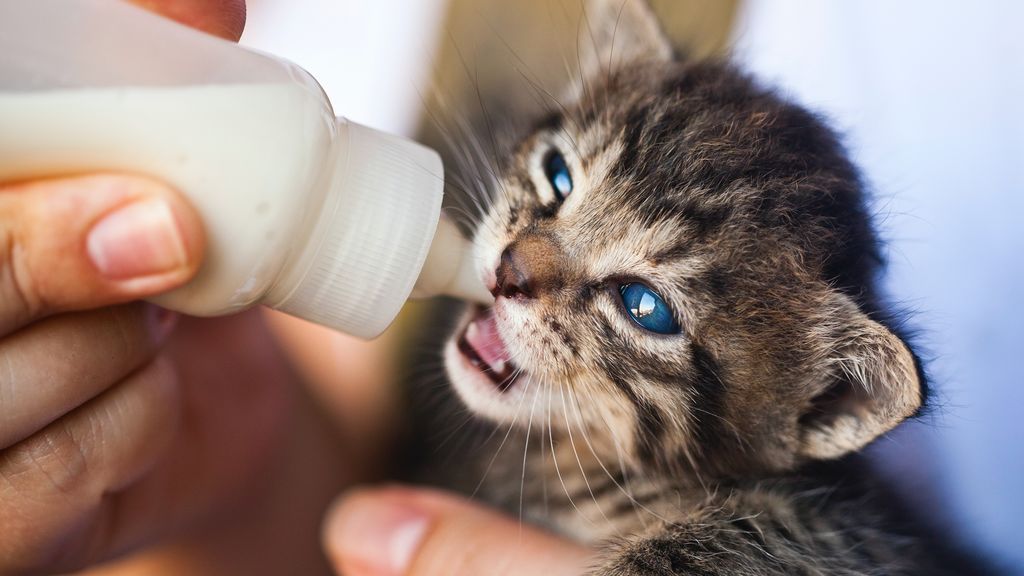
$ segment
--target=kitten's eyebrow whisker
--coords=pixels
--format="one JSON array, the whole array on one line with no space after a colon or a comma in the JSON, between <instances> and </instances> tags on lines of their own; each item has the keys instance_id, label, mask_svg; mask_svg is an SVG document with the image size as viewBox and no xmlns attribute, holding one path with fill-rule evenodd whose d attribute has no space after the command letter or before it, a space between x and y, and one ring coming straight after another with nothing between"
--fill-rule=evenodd
<instances>
[{"instance_id":1,"label":"kitten's eyebrow whisker","mask_svg":"<svg viewBox=\"0 0 1024 576\"><path fill-rule=\"evenodd\" d=\"M527 64L493 25L490 21L485 21L490 30L502 44L508 52L520 65L514 68L519 74L537 94L543 96L549 101L555 104L562 112L564 116L574 123L575 127L579 130L579 126L574 119L568 116L566 108L559 99L552 94L535 78L531 78L526 72L533 72Z\"/></svg>"},{"instance_id":2,"label":"kitten's eyebrow whisker","mask_svg":"<svg viewBox=\"0 0 1024 576\"><path fill-rule=\"evenodd\" d=\"M476 174L478 170L468 150L461 144L461 140L456 140L450 131L450 126L454 124L461 129L454 114L449 110L445 109L445 98L438 93L439 89L435 84L434 92L437 96L438 106L445 110L446 114L453 122L445 122L440 119L421 93L420 98L424 104L424 108L430 120L438 130L446 146L451 152L463 170L471 170ZM466 186L467 182L462 182L463 192L468 195L472 191L472 187ZM484 211L478 201L477 206L482 218ZM458 173L454 173L457 179L459 177ZM469 196L475 200L476 196Z\"/></svg>"},{"instance_id":3,"label":"kitten's eyebrow whisker","mask_svg":"<svg viewBox=\"0 0 1024 576\"><path fill-rule=\"evenodd\" d=\"M450 206L445 208L445 212L449 214L456 222L464 225L472 229L474 228L479 224L472 220L472 215L467 212L462 206Z\"/></svg>"},{"instance_id":4,"label":"kitten's eyebrow whisker","mask_svg":"<svg viewBox=\"0 0 1024 576\"><path fill-rule=\"evenodd\" d=\"M471 147L467 154L471 154L473 161L473 165L479 175L480 166L489 174L493 186L488 187L481 181L481 189L483 193L480 199L474 199L482 213L481 223L486 224L491 234L500 237L501 235L493 226L488 217L488 209L481 204L486 203L493 206L495 193L500 192L508 205L513 205L503 182L497 175L491 166L481 143L471 128L463 126L462 130L465 135L465 140Z\"/></svg>"},{"instance_id":5,"label":"kitten's eyebrow whisker","mask_svg":"<svg viewBox=\"0 0 1024 576\"><path fill-rule=\"evenodd\" d=\"M456 162L464 169L470 168L467 158L462 158L467 154L452 136L446 123L442 122L427 103L426 99L417 91L421 100L424 104L424 108L431 121L437 128L445 145L455 158ZM485 210L474 194L472 190L462 178L458 171L450 172L445 175L436 175L442 182L458 190L461 194L455 198L461 204L464 197L473 200L479 213L479 217L483 217Z\"/></svg>"},{"instance_id":6,"label":"kitten's eyebrow whisker","mask_svg":"<svg viewBox=\"0 0 1024 576\"><path fill-rule=\"evenodd\" d=\"M574 128L578 133L582 133L583 129L565 106L553 95L541 86L537 85L533 85L531 80L525 76L523 77L539 95L546 98L558 108L558 112L548 109L550 112L558 114L560 118L564 119L572 123ZM565 125L561 121L556 132L562 133L571 146L576 156L582 160L583 156L577 140Z\"/></svg>"},{"instance_id":7,"label":"kitten's eyebrow whisker","mask_svg":"<svg viewBox=\"0 0 1024 576\"><path fill-rule=\"evenodd\" d=\"M495 169L483 148L480 142L477 132L463 115L455 119L462 138L461 146L465 151L466 157L472 160L472 166L479 180L482 168L493 180L497 181L498 177ZM490 200L494 190L486 186L481 186L480 190L484 195L481 200Z\"/></svg>"},{"instance_id":8,"label":"kitten's eyebrow whisker","mask_svg":"<svg viewBox=\"0 0 1024 576\"><path fill-rule=\"evenodd\" d=\"M606 76L606 84L611 85L614 73L612 63L613 65L615 42L623 11L628 0L623 0L618 11L610 43L608 68Z\"/></svg>"},{"instance_id":9,"label":"kitten's eyebrow whisker","mask_svg":"<svg viewBox=\"0 0 1024 576\"><path fill-rule=\"evenodd\" d=\"M583 68L582 57L580 50L580 39L581 31L585 28L592 47L599 63L599 57L600 53L586 12L585 4L581 2L581 15L577 24L576 37L576 45L577 67L583 99L589 99L590 93L590 88L587 83L586 75Z\"/></svg>"},{"instance_id":10,"label":"kitten's eyebrow whisker","mask_svg":"<svg viewBox=\"0 0 1024 576\"><path fill-rule=\"evenodd\" d=\"M559 117L572 123L574 129L578 132L582 132L583 128L570 113L569 110L560 100L544 87L523 74L521 74L524 80L532 87L536 94L546 99L538 104L544 105L545 102L553 103L557 110L553 110L548 106L545 107L549 113L559 114ZM575 139L569 137L575 148L578 154L578 148L575 147ZM564 126L559 126L568 137L569 135Z\"/></svg>"},{"instance_id":11,"label":"kitten's eyebrow whisker","mask_svg":"<svg viewBox=\"0 0 1024 576\"><path fill-rule=\"evenodd\" d=\"M487 206L491 201L491 190L483 181L480 169L480 164L487 161L476 156L473 149L467 146L475 143L475 136L469 128L464 126L464 120L454 120L463 136L457 143L451 142L449 146L457 150L462 157L461 168L471 173L473 182L480 186L474 186L464 184L468 199L473 202L481 221L485 219L487 212ZM458 179L463 178L456 170L454 174ZM453 137L449 136L445 138L451 141ZM490 167L484 166L488 171Z\"/></svg>"},{"instance_id":12,"label":"kitten's eyebrow whisker","mask_svg":"<svg viewBox=\"0 0 1024 576\"><path fill-rule=\"evenodd\" d=\"M458 44L452 36L449 29L448 34L467 79L471 80L474 88L477 100L478 106L481 112L491 141L493 158L487 158L487 155L482 155L485 160L485 166L488 166L489 171L496 182L498 188L505 197L506 201L511 202L502 182L497 176L498 161L497 156L498 147L494 135L494 131L480 89L478 74L471 74L466 60ZM477 144L478 149L479 146L475 139L471 139L471 143Z\"/></svg>"},{"instance_id":13,"label":"kitten's eyebrow whisker","mask_svg":"<svg viewBox=\"0 0 1024 576\"><path fill-rule=\"evenodd\" d=\"M479 85L478 76L474 76L474 88L490 142L491 146L491 172L494 177L499 189L505 198L506 202L511 204L511 199L506 189L502 180L497 174L499 171L499 162L497 157L498 147L493 125L489 114L483 102L483 97Z\"/></svg>"}]
</instances>

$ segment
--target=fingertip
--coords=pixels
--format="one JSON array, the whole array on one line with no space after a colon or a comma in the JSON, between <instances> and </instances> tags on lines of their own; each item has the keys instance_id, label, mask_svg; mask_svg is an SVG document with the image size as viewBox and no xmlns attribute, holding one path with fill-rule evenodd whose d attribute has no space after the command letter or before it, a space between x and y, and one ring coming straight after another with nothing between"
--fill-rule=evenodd
<instances>
[{"instance_id":1,"label":"fingertip","mask_svg":"<svg viewBox=\"0 0 1024 576\"><path fill-rule=\"evenodd\" d=\"M591 551L579 544L529 526L461 497L431 489L392 486L381 488L356 490L344 495L333 504L325 522L323 534L324 545L333 564L342 573L357 576L466 576L485 573L506 576L544 574L572 576L584 573L591 560Z\"/></svg>"},{"instance_id":2,"label":"fingertip","mask_svg":"<svg viewBox=\"0 0 1024 576\"><path fill-rule=\"evenodd\" d=\"M199 216L187 201L165 184L143 178L114 175L98 177L82 185L94 187L94 193L107 201L108 206L99 208L85 236L85 252L99 276L124 297L145 297L175 288L190 280L199 269L205 246L205 237Z\"/></svg>"},{"instance_id":3,"label":"fingertip","mask_svg":"<svg viewBox=\"0 0 1024 576\"><path fill-rule=\"evenodd\" d=\"M185 197L166 185L147 178L116 174L56 178L6 184L0 187L0 335L53 313L98 307L151 297L186 284L200 269L205 248L205 237L200 217Z\"/></svg>"},{"instance_id":4,"label":"fingertip","mask_svg":"<svg viewBox=\"0 0 1024 576\"><path fill-rule=\"evenodd\" d=\"M179 0L175 2L169 2L157 0L129 0L135 4L191 27L228 40L237 41L241 36L246 20L246 5L244 0Z\"/></svg>"},{"instance_id":5,"label":"fingertip","mask_svg":"<svg viewBox=\"0 0 1024 576\"><path fill-rule=\"evenodd\" d=\"M183 266L180 273L183 280L189 280L197 273L201 265L206 248L206 236L202 219L198 212L188 199L176 190L162 183L148 179L147 184L158 186L153 190L154 195L166 203L170 214L177 229L181 243Z\"/></svg>"},{"instance_id":6,"label":"fingertip","mask_svg":"<svg viewBox=\"0 0 1024 576\"><path fill-rule=\"evenodd\" d=\"M363 489L351 492L339 498L330 508L322 532L323 544L333 564L343 573L356 575L397 576L407 573L414 557L432 522L432 517L428 512L384 491Z\"/></svg>"}]
</instances>

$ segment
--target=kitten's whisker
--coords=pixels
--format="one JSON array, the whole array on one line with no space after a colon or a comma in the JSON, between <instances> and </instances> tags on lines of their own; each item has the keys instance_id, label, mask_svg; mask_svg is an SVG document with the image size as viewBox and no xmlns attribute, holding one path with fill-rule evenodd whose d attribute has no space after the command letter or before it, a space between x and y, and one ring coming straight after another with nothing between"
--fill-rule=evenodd
<instances>
[{"instance_id":1,"label":"kitten's whisker","mask_svg":"<svg viewBox=\"0 0 1024 576\"><path fill-rule=\"evenodd\" d=\"M446 146L451 152L460 170L449 171L452 186L463 193L455 198L457 202L472 202L478 215L477 223L483 220L487 210L485 205L490 203L493 187L485 184L480 176L481 164L494 181L497 177L479 145L474 131L467 127L464 119L459 115L447 114L452 118L452 122L444 122L428 107L427 112L438 130ZM460 131L460 138L456 138L451 131L452 126ZM475 177L470 180L465 180L459 171ZM439 102L443 107L443 101Z\"/></svg>"},{"instance_id":2,"label":"kitten's whisker","mask_svg":"<svg viewBox=\"0 0 1024 576\"><path fill-rule=\"evenodd\" d=\"M613 426L608 428L618 464L623 486L618 484L613 475L604 465L593 446L589 441L589 436L584 436L589 448L605 473L616 486L620 492L624 494L633 506L633 510L641 524L646 528L648 524L648 517L640 512L646 511L660 519L660 515L655 514L637 501L634 495L631 478L623 454L624 450L620 439ZM573 390L570 390L580 419L582 419L582 409L578 397ZM593 396L593 392L588 389L583 390ZM622 404L621 399L616 402ZM599 403L591 403L599 406Z\"/></svg>"},{"instance_id":3,"label":"kitten's whisker","mask_svg":"<svg viewBox=\"0 0 1024 576\"><path fill-rule=\"evenodd\" d=\"M473 165L471 156L460 140L456 140L448 127L456 122L445 122L437 116L430 106L424 106L429 118L438 130L446 146L453 156L462 171L477 173L477 167ZM471 199L476 198L472 193L472 186L462 179L459 171L455 171L451 176L460 183L464 195ZM442 97L438 95L438 105L444 106ZM477 203L481 218L483 214L482 206ZM451 116L451 112L446 114Z\"/></svg>"},{"instance_id":4,"label":"kitten's whisker","mask_svg":"<svg viewBox=\"0 0 1024 576\"><path fill-rule=\"evenodd\" d=\"M561 473L558 463L558 458L555 449L555 445L552 432L552 426L549 426L548 432L549 436L549 444L551 448L552 459L555 467L556 474L563 489L565 495L570 504L579 516L596 528L596 525L578 506L573 499ZM551 407L550 398L550 393L553 386L549 385L549 401L548 406ZM550 421L552 411L548 409L548 416ZM570 425L567 420L566 426Z\"/></svg>"},{"instance_id":5,"label":"kitten's whisker","mask_svg":"<svg viewBox=\"0 0 1024 576\"><path fill-rule=\"evenodd\" d=\"M633 499L633 495L635 491L632 486L632 480L624 459L620 440L614 430L611 428L611 440L616 454L616 458L625 488L619 487L620 491L624 492ZM644 529L648 527L648 517L641 513L641 509L634 504L633 509ZM605 468L605 473L611 475L611 473Z\"/></svg>"},{"instance_id":6,"label":"kitten's whisker","mask_svg":"<svg viewBox=\"0 0 1024 576\"><path fill-rule=\"evenodd\" d=\"M467 142L470 146L477 167L482 166L490 178L491 186L481 185L480 189L482 193L481 199L491 204L499 191L506 202L511 206L511 200L503 181L497 173L497 167L493 165L476 133L467 127L463 127ZM491 134L493 146L496 146L496 141L493 140L493 134Z\"/></svg>"},{"instance_id":7,"label":"kitten's whisker","mask_svg":"<svg viewBox=\"0 0 1024 576\"><path fill-rule=\"evenodd\" d=\"M507 50L519 64L515 69L526 83L531 87L536 94L545 98L548 102L553 103L566 119L572 122L577 132L582 132L581 127L571 115L569 115L567 107L535 78L531 78L524 70L529 71L530 67L524 62L516 52L508 43L504 37L488 21L488 25L491 30ZM538 104L544 105L542 99Z\"/></svg>"},{"instance_id":8,"label":"kitten's whisker","mask_svg":"<svg viewBox=\"0 0 1024 576\"><path fill-rule=\"evenodd\" d=\"M583 466L576 447L572 432L572 426L568 416L568 410L566 405L565 386L559 386L561 397L562 408L567 426L567 431L573 453L588 491L598 510L601 515L608 524L613 524L604 512L595 495ZM579 430L583 431L582 426Z\"/></svg>"},{"instance_id":9,"label":"kitten's whisker","mask_svg":"<svg viewBox=\"0 0 1024 576\"><path fill-rule=\"evenodd\" d=\"M526 396L526 390L531 386L529 381L525 385L524 392L517 406L512 420L507 429L506 433L487 466L480 480L470 496L471 499L475 497L483 485L497 458L515 426L520 414L522 404ZM494 432L489 436L488 441L493 436ZM495 430L499 429L496 426Z\"/></svg>"},{"instance_id":10,"label":"kitten's whisker","mask_svg":"<svg viewBox=\"0 0 1024 576\"><path fill-rule=\"evenodd\" d=\"M567 91L572 92L576 81L575 76L576 76L570 63L569 62L567 50L560 50L560 58L564 67L566 76L566 80L568 83ZM577 57L577 62L579 62L579 58L578 39L576 45L572 47L572 51ZM564 5L560 3L564 15L568 18ZM580 88L581 92L583 89L581 86Z\"/></svg>"},{"instance_id":11,"label":"kitten's whisker","mask_svg":"<svg viewBox=\"0 0 1024 576\"><path fill-rule=\"evenodd\" d=\"M549 516L549 502L547 488L547 480L548 474L546 465L547 463L547 452L544 448L545 439L545 435L551 440L551 412L550 408L551 390L552 386L550 381L544 380L545 386L547 393L547 405L548 409L545 410L546 416L546 433L542 427L541 436L541 445L540 449L541 455L541 462L540 466L541 472L541 482L542 496L544 508L544 517Z\"/></svg>"},{"instance_id":12,"label":"kitten's whisker","mask_svg":"<svg viewBox=\"0 0 1024 576\"><path fill-rule=\"evenodd\" d=\"M445 212L454 220L458 223L471 230L477 226L477 222L473 220L473 215L467 212L463 207L455 206L445 207Z\"/></svg>"},{"instance_id":13,"label":"kitten's whisker","mask_svg":"<svg viewBox=\"0 0 1024 576\"><path fill-rule=\"evenodd\" d=\"M616 480L614 476L605 466L598 453L595 449L590 441L588 436L584 433L584 437L591 452L601 468L622 494L626 496L633 505L635 509L639 508L647 512L660 521L668 522L668 519L637 500L632 493L628 491ZM580 422L583 422L582 408L579 402L578 397L573 389L569 387L569 394L573 398L573 402L577 409L577 414ZM609 429L614 436L614 427L609 427ZM618 442L615 440L616 449L618 449ZM624 479L625 481L625 474L623 474Z\"/></svg>"},{"instance_id":14,"label":"kitten's whisker","mask_svg":"<svg viewBox=\"0 0 1024 576\"><path fill-rule=\"evenodd\" d=\"M479 213L481 218L487 213L486 207L491 203L494 186L487 185L484 176L490 176L489 180L493 182L497 177L486 164L486 159L480 157L479 146L476 135L473 131L464 125L464 120L460 120L456 124L461 132L458 144L453 144L460 152L463 165L461 167L466 171L468 180L463 180L464 187L468 194L468 199L474 203ZM481 172L481 163L486 173Z\"/></svg>"},{"instance_id":15,"label":"kitten's whisker","mask_svg":"<svg viewBox=\"0 0 1024 576\"><path fill-rule=\"evenodd\" d=\"M585 3L581 4L581 15L577 24L576 36L577 74L579 79L582 99L589 99L591 94L584 69L582 58L580 36L583 29L585 28L593 49L599 61L599 56L600 52L597 46L586 10Z\"/></svg>"},{"instance_id":16,"label":"kitten's whisker","mask_svg":"<svg viewBox=\"0 0 1024 576\"><path fill-rule=\"evenodd\" d=\"M439 453L445 446L449 442L456 437L457 433L463 429L466 425L475 420L475 416L470 410L463 410L466 416L457 426L453 427L444 439L435 447L434 452Z\"/></svg>"},{"instance_id":17,"label":"kitten's whisker","mask_svg":"<svg viewBox=\"0 0 1024 576\"><path fill-rule=\"evenodd\" d=\"M453 47L458 57L463 70L466 75L467 79L472 80L473 87L475 92L478 106L481 112L488 135L491 141L493 158L493 165L489 160L487 164L490 168L491 175L495 178L499 189L505 197L506 202L511 202L502 182L497 175L499 162L496 155L498 148L490 118L486 108L479 84L479 77L475 74L471 74L466 60L456 41L452 38Z\"/></svg>"},{"instance_id":18,"label":"kitten's whisker","mask_svg":"<svg viewBox=\"0 0 1024 576\"><path fill-rule=\"evenodd\" d=\"M540 390L535 390L533 402L530 411L530 417L525 437L524 452L522 462L522 469L520 489L519 508L519 537L522 538L523 522L523 505L525 489L525 483L527 464L528 452L534 416L537 400L540 396Z\"/></svg>"},{"instance_id":19,"label":"kitten's whisker","mask_svg":"<svg viewBox=\"0 0 1024 576\"><path fill-rule=\"evenodd\" d=\"M470 181L466 180L459 172L461 171L478 173L477 161L473 156L471 150L467 149L463 143L456 143L453 137L443 131L442 135L448 147L452 152L460 170L450 171L451 185L462 193L454 198L462 204L469 203L474 208L475 214L474 221L478 224L482 222L487 212L485 203L489 203L489 189L477 175Z\"/></svg>"}]
</instances>

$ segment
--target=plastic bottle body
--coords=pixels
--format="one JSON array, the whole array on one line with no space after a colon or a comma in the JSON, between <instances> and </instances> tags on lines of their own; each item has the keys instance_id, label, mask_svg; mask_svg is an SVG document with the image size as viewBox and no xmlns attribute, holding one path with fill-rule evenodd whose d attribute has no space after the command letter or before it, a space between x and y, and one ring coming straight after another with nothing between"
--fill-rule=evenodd
<instances>
[{"instance_id":1,"label":"plastic bottle body","mask_svg":"<svg viewBox=\"0 0 1024 576\"><path fill-rule=\"evenodd\" d=\"M162 179L184 193L203 216L209 249L199 274L189 285L156 299L164 305L194 315L217 315L254 304L273 286L324 200L324 174L335 138L336 124L332 109L313 78L294 65L187 30L133 8L95 0L71 3L45 1L7 4L3 10L39 12L35 17L49 24L40 35L38 28L23 29L27 38L17 39L5 29L0 41L7 53L22 55L20 71L3 70L0 82L0 178L7 180L91 171L112 171L144 174ZM69 54L80 62L67 62Z\"/></svg>"},{"instance_id":2,"label":"plastic bottle body","mask_svg":"<svg viewBox=\"0 0 1024 576\"><path fill-rule=\"evenodd\" d=\"M280 274L290 253L304 240L305 224L323 203L322 164L334 139L334 117L327 125L318 105L306 94L286 84L226 86L216 85L175 88L102 88L52 91L45 94L0 94L0 123L6 135L0 135L0 178L13 179L102 170L145 174L162 179L185 193L203 218L209 247L201 271L190 284L158 299L161 304L194 315L216 315L247 306L261 299Z\"/></svg>"},{"instance_id":3,"label":"plastic bottle body","mask_svg":"<svg viewBox=\"0 0 1024 576\"><path fill-rule=\"evenodd\" d=\"M184 193L202 216L207 236L207 253L201 270L188 285L154 299L163 306L194 315L220 315L261 303L367 338L386 328L412 290L427 255L440 213L443 171L437 154L419 145L335 118L328 100L314 79L295 65L194 31L124 3L101 0L34 0L30 3L0 3L0 53L10 57L0 59L0 181L99 171L139 173L162 179Z\"/></svg>"}]
</instances>

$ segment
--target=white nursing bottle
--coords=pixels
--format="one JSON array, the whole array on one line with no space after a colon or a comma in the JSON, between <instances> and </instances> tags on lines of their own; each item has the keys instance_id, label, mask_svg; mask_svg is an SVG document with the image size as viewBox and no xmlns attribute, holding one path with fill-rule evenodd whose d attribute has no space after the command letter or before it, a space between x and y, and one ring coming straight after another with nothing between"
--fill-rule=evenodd
<instances>
[{"instance_id":1,"label":"white nursing bottle","mask_svg":"<svg viewBox=\"0 0 1024 576\"><path fill-rule=\"evenodd\" d=\"M260 303L361 337L373 337L387 328L415 287L420 297L441 293L486 302L489 297L473 270L468 244L441 215L443 168L437 153L417 144L337 117L315 79L297 66L193 30L122 2L107 0L36 0L0 2L0 181L99 171L147 174L167 182L184 193L203 218L208 247L204 264L194 281L153 301L190 315L222 315Z\"/></svg>"}]
</instances>

